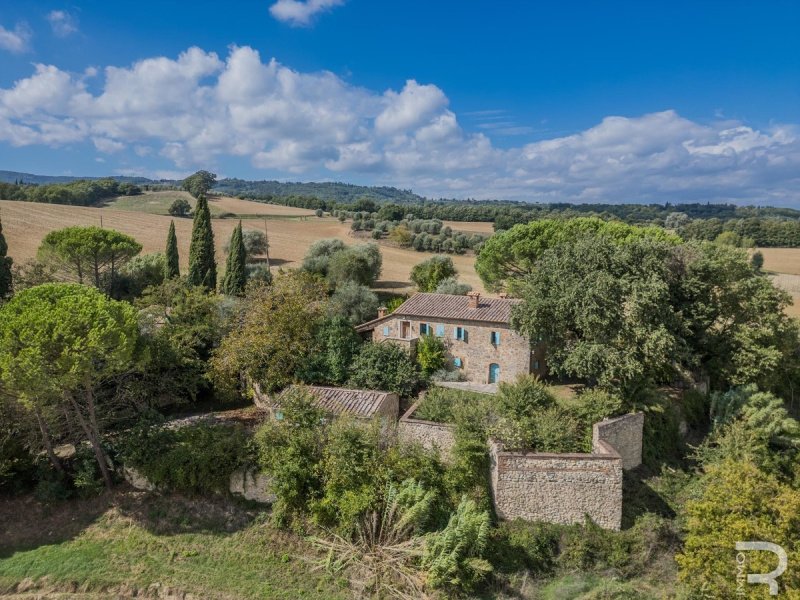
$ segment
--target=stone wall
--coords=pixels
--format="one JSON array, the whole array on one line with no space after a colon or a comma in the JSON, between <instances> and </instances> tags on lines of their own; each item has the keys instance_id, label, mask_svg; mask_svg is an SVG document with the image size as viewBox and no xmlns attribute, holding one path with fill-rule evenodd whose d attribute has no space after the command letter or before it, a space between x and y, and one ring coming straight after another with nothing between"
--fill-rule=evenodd
<instances>
[{"instance_id":1,"label":"stone wall","mask_svg":"<svg viewBox=\"0 0 800 600\"><path fill-rule=\"evenodd\" d=\"M600 441L604 454L562 454L511 452L504 451L501 443L493 440L490 444L491 483L493 500L498 517L505 519L521 518L528 520L566 524L582 522L586 515L601 527L618 530L621 526L622 508L622 459L611 448Z\"/></svg>"},{"instance_id":2,"label":"stone wall","mask_svg":"<svg viewBox=\"0 0 800 600\"><path fill-rule=\"evenodd\" d=\"M450 361L457 358L461 360L463 373L467 379L476 383L488 383L489 365L493 363L500 365L500 381L513 381L520 374L534 373L542 376L546 375L546 369L543 346L537 345L532 348L527 339L514 331L506 324L458 321L449 319L441 319L435 320L397 316L378 324L372 332L372 342L391 342L407 344L409 340L401 338L401 321L409 322L409 335L411 339L420 337L420 324L427 323L433 335L438 325L444 325L444 335L440 338L445 344ZM467 332L464 340L455 339L454 327L461 327ZM500 332L500 343L496 346L491 343L491 332ZM388 329L385 336L384 327Z\"/></svg>"},{"instance_id":3,"label":"stone wall","mask_svg":"<svg viewBox=\"0 0 800 600\"><path fill-rule=\"evenodd\" d=\"M241 469L234 472L230 477L229 490L232 494L240 496L244 499L266 504L273 504L277 499L276 495L270 491L271 480L268 476L255 469Z\"/></svg>"},{"instance_id":4,"label":"stone wall","mask_svg":"<svg viewBox=\"0 0 800 600\"><path fill-rule=\"evenodd\" d=\"M593 453L601 453L602 449L598 447L601 440L607 443L621 456L623 469L628 470L638 467L642 462L642 450L643 436L644 414L640 412L625 415L596 423L593 427Z\"/></svg>"},{"instance_id":5,"label":"stone wall","mask_svg":"<svg viewBox=\"0 0 800 600\"><path fill-rule=\"evenodd\" d=\"M411 418L419 404L419 400L407 410L398 423L397 429L398 439L403 443L417 443L430 450L436 448L445 460L450 460L452 448L455 442L453 426L420 419Z\"/></svg>"}]
</instances>

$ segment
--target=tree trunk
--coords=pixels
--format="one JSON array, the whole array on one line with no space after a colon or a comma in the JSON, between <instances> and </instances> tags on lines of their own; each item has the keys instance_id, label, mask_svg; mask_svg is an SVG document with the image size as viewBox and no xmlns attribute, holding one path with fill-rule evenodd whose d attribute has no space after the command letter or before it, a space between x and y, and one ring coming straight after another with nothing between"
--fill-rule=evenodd
<instances>
[{"instance_id":1,"label":"tree trunk","mask_svg":"<svg viewBox=\"0 0 800 600\"><path fill-rule=\"evenodd\" d=\"M94 405L94 397L91 388L87 386L86 390L87 396L87 403L89 415L89 422L84 416L79 405L71 393L66 395L72 405L78 420L93 448L94 454L104 480L107 490L111 491L113 484L109 470L105 454L100 443L100 434L97 426Z\"/></svg>"},{"instance_id":2,"label":"tree trunk","mask_svg":"<svg viewBox=\"0 0 800 600\"><path fill-rule=\"evenodd\" d=\"M49 460L55 469L64 474L64 468L57 456L56 456L53 448L49 430L37 407L34 411L39 429L41 433L44 447Z\"/></svg>"}]
</instances>

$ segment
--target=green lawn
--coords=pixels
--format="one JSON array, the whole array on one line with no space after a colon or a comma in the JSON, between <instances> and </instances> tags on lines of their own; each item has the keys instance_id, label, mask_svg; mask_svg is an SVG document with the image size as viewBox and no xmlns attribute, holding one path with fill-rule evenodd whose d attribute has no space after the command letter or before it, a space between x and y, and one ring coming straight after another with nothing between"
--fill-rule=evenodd
<instances>
[{"instance_id":1,"label":"green lawn","mask_svg":"<svg viewBox=\"0 0 800 600\"><path fill-rule=\"evenodd\" d=\"M228 502L152 496L132 492L115 495L113 502L82 530L69 532L54 543L46 543L46 538L53 536L52 523L42 522L41 540L21 540L22 551L0 546L0 596L12 591L22 579L46 580L49 585L59 584L65 589L100 592L125 586L142 590L155 583L205 598L293 599L298 598L347 598L349 594L344 586L316 568L317 558L306 542L296 536L278 531L268 523L265 515L233 506ZM82 501L69 501L55 507L60 523L81 518L80 514ZM36 528L39 523L31 522L29 527Z\"/></svg>"}]
</instances>

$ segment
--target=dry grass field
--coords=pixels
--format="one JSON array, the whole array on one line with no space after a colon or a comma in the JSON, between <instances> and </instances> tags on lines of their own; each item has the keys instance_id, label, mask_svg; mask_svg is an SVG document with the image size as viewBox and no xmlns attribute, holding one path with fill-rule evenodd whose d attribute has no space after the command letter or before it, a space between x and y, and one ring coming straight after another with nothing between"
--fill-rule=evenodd
<instances>
[{"instance_id":1,"label":"dry grass field","mask_svg":"<svg viewBox=\"0 0 800 600\"><path fill-rule=\"evenodd\" d=\"M0 200L0 211L5 235L9 245L9 254L18 264L34 258L41 240L49 231L73 225L100 225L101 218L104 227L113 228L136 238L144 246L143 253L163 252L170 217L134 209L120 210L116 208L91 208ZM270 243L270 259L273 266L298 267L310 244L319 239L337 237L349 245L361 242L350 236L349 224L342 224L335 218L302 217L314 213L305 210L228 198L213 201L219 207L231 212L233 207L238 214L256 214L271 217L267 224ZM409 276L411 267L432 255L383 245L383 273L376 287L385 290L406 291L410 289ZM233 219L214 219L213 223L219 263L223 269L225 255L223 250L237 221ZM187 268L192 221L189 217L175 220L182 268ZM473 265L474 256L454 256L453 259L463 281L472 285L474 289L483 290ZM263 220L244 220L243 229L263 229Z\"/></svg>"},{"instance_id":2,"label":"dry grass field","mask_svg":"<svg viewBox=\"0 0 800 600\"><path fill-rule=\"evenodd\" d=\"M491 222L475 222L453 221L443 221L445 226L449 226L454 230L461 231L467 233L478 233L490 235L494 233L494 224Z\"/></svg>"},{"instance_id":3,"label":"dry grass field","mask_svg":"<svg viewBox=\"0 0 800 600\"><path fill-rule=\"evenodd\" d=\"M792 295L794 302L793 306L788 307L787 313L794 316L800 317L800 248L758 248L764 257L764 270L773 274L774 283L788 292Z\"/></svg>"}]
</instances>

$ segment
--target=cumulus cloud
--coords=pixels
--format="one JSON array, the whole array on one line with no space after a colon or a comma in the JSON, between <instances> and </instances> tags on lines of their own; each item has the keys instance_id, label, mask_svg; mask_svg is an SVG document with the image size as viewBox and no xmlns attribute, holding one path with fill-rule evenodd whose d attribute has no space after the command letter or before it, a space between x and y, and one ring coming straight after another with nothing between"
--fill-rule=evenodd
<instances>
[{"instance_id":1,"label":"cumulus cloud","mask_svg":"<svg viewBox=\"0 0 800 600\"><path fill-rule=\"evenodd\" d=\"M310 24L315 16L320 13L331 9L337 6L344 4L344 0L279 0L270 7L270 12L274 17L280 21L288 23L294 26L306 26Z\"/></svg>"},{"instance_id":2,"label":"cumulus cloud","mask_svg":"<svg viewBox=\"0 0 800 600\"><path fill-rule=\"evenodd\" d=\"M610 116L585 131L508 148L491 143L496 130L511 127L502 111L483 112L480 123L498 122L499 126L466 129L450 106L445 92L436 85L409 80L395 90L375 91L353 86L329 72L302 73L273 60L265 60L251 47L232 47L224 57L192 47L175 58L152 57L126 67L109 66L97 72L91 88L87 87L87 73L70 73L52 65L35 65L33 74L0 91L0 142L15 146L89 144L108 156L146 158L160 172L213 168L220 160L238 157L273 176L304 175L309 178L357 179L410 188L429 196L523 199L541 201L603 202L726 201L797 205L800 186L800 135L795 124L777 124L761 129L736 121L695 122L670 110L637 116Z\"/></svg>"},{"instance_id":3,"label":"cumulus cloud","mask_svg":"<svg viewBox=\"0 0 800 600\"><path fill-rule=\"evenodd\" d=\"M16 24L12 31L0 25L0 49L6 50L13 53L21 53L29 50L29 44L32 35L30 29L26 23L22 22Z\"/></svg>"},{"instance_id":4,"label":"cumulus cloud","mask_svg":"<svg viewBox=\"0 0 800 600\"><path fill-rule=\"evenodd\" d=\"M76 17L64 10L53 10L47 14L46 18L50 25L54 34L59 37L66 37L78 31L78 25Z\"/></svg>"}]
</instances>

